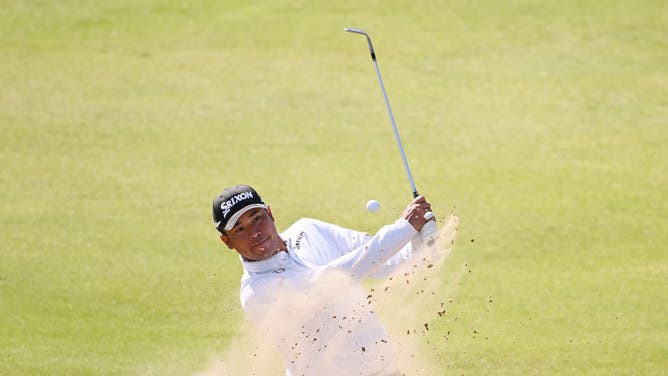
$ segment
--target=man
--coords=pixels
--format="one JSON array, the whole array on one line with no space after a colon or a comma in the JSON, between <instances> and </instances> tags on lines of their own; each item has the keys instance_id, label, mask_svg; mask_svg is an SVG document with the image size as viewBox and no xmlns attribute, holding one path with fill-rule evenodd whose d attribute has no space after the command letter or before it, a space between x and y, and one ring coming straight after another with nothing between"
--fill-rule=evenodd
<instances>
[{"instance_id":1,"label":"man","mask_svg":"<svg viewBox=\"0 0 668 376\"><path fill-rule=\"evenodd\" d=\"M431 211L430 204L421 196L409 203L398 220L383 227L373 236L313 219L300 219L279 235L271 210L251 186L239 185L227 188L213 200L213 220L223 242L239 254L244 271L241 281L241 303L247 315L275 343L285 360L288 375L396 375L391 345L387 334L375 315L367 300L368 296L360 282L364 277L381 277L389 274L412 255L420 240L419 232L426 223L425 214Z\"/></svg>"}]
</instances>

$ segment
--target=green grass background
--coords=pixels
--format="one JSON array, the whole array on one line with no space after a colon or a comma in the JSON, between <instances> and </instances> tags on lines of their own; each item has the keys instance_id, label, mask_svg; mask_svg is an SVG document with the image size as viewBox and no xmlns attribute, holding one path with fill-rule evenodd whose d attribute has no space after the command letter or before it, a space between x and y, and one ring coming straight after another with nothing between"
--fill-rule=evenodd
<instances>
[{"instance_id":1,"label":"green grass background","mask_svg":"<svg viewBox=\"0 0 668 376\"><path fill-rule=\"evenodd\" d=\"M437 362L445 375L661 375L668 369L668 90L668 4L664 1L260 1L255 2L140 0L96 1L0 1L0 375L189 375L201 370L212 356L225 351L243 316L238 303L239 262L217 238L210 219L210 201L225 185L252 183L271 204L280 230L304 215L370 231L396 218L411 196L364 39L341 31L345 26L361 27L372 34L383 76L418 188L442 216L454 210L461 218L458 244L445 272L466 263L469 269L446 318L433 324L433 339L451 331ZM381 212L371 216L363 206L371 198L381 201Z\"/></svg>"}]
</instances>

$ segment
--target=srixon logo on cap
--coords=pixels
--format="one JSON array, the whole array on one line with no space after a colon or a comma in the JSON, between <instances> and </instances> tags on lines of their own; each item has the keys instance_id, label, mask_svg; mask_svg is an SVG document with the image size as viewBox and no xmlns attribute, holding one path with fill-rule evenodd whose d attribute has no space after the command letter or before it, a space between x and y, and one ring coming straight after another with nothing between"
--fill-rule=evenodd
<instances>
[{"instance_id":1,"label":"srixon logo on cap","mask_svg":"<svg viewBox=\"0 0 668 376\"><path fill-rule=\"evenodd\" d=\"M251 199L254 197L252 192L243 192L234 196L221 204L221 208L223 211L223 216L226 217L234 205L244 200Z\"/></svg>"}]
</instances>

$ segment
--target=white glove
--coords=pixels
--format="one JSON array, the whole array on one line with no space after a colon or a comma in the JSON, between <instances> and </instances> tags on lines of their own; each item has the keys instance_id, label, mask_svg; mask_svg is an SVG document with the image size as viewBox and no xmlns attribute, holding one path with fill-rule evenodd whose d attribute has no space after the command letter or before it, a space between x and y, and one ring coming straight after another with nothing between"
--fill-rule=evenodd
<instances>
[{"instance_id":1,"label":"white glove","mask_svg":"<svg viewBox=\"0 0 668 376\"><path fill-rule=\"evenodd\" d=\"M437 225L435 220L431 220L434 216L432 212L426 212L424 216L427 221L422 228L420 232L421 236L423 242L430 246L433 244L438 237L438 230Z\"/></svg>"}]
</instances>

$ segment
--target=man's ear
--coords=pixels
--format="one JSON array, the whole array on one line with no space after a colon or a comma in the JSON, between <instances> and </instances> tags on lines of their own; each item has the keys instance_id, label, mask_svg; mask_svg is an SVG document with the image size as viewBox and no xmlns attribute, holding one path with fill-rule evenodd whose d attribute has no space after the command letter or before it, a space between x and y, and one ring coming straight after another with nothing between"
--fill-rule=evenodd
<instances>
[{"instance_id":1,"label":"man's ear","mask_svg":"<svg viewBox=\"0 0 668 376\"><path fill-rule=\"evenodd\" d=\"M224 234L224 233L220 235L220 238L226 245L229 249L234 249L229 238L226 234Z\"/></svg>"},{"instance_id":2,"label":"man's ear","mask_svg":"<svg viewBox=\"0 0 668 376\"><path fill-rule=\"evenodd\" d=\"M273 221L275 222L275 220L273 215L271 211L271 209L268 205L266 209L266 210L269 216L272 220Z\"/></svg>"}]
</instances>

